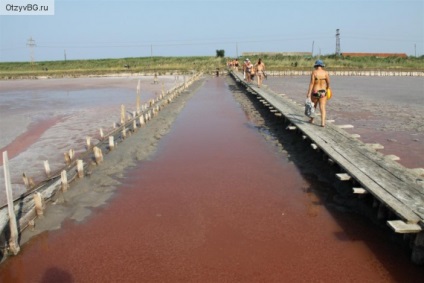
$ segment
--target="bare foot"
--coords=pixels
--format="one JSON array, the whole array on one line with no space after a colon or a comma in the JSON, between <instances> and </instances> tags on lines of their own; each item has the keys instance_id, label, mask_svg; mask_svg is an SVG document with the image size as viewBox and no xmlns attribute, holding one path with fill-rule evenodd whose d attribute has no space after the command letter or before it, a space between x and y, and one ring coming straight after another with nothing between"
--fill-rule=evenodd
<instances>
[{"instance_id":1,"label":"bare foot","mask_svg":"<svg viewBox=\"0 0 424 283\"><path fill-rule=\"evenodd\" d=\"M313 124L314 122L314 118L310 118L309 123Z\"/></svg>"}]
</instances>

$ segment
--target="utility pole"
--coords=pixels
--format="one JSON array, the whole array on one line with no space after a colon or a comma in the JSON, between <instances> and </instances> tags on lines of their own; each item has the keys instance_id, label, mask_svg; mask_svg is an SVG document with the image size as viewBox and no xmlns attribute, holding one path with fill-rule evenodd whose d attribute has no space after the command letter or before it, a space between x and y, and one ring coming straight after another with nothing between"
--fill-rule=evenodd
<instances>
[{"instance_id":1,"label":"utility pole","mask_svg":"<svg viewBox=\"0 0 424 283\"><path fill-rule=\"evenodd\" d=\"M337 57L341 55L340 46L340 30L338 29L336 29L336 51L335 53L337 54L335 54Z\"/></svg>"},{"instance_id":2,"label":"utility pole","mask_svg":"<svg viewBox=\"0 0 424 283\"><path fill-rule=\"evenodd\" d=\"M27 44L26 44L30 49L31 64L34 64L34 49L32 49L36 46L35 42L36 41L32 39L32 37L30 37L30 39L27 40Z\"/></svg>"},{"instance_id":3,"label":"utility pole","mask_svg":"<svg viewBox=\"0 0 424 283\"><path fill-rule=\"evenodd\" d=\"M238 43L236 43L236 57L238 60L239 55L238 57Z\"/></svg>"},{"instance_id":4,"label":"utility pole","mask_svg":"<svg viewBox=\"0 0 424 283\"><path fill-rule=\"evenodd\" d=\"M66 53L66 48L64 51L64 60L66 63L67 58Z\"/></svg>"},{"instance_id":5,"label":"utility pole","mask_svg":"<svg viewBox=\"0 0 424 283\"><path fill-rule=\"evenodd\" d=\"M417 57L416 48L416 42L414 45L415 53L415 57Z\"/></svg>"},{"instance_id":6,"label":"utility pole","mask_svg":"<svg viewBox=\"0 0 424 283\"><path fill-rule=\"evenodd\" d=\"M311 54L312 58L314 57L313 53L314 55L314 40L312 43L312 56Z\"/></svg>"}]
</instances>

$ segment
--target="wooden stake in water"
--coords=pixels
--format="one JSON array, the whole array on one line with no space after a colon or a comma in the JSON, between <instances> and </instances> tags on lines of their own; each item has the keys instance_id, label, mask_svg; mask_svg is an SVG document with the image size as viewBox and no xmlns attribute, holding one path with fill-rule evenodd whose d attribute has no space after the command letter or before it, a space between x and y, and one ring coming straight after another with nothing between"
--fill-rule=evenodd
<instances>
[{"instance_id":1,"label":"wooden stake in water","mask_svg":"<svg viewBox=\"0 0 424 283\"><path fill-rule=\"evenodd\" d=\"M98 129L100 130L100 137L103 138L104 136L103 129L102 128Z\"/></svg>"},{"instance_id":2,"label":"wooden stake in water","mask_svg":"<svg viewBox=\"0 0 424 283\"><path fill-rule=\"evenodd\" d=\"M63 192L67 191L68 187L68 183L66 170L63 170L61 173L61 178L62 190Z\"/></svg>"},{"instance_id":3,"label":"wooden stake in water","mask_svg":"<svg viewBox=\"0 0 424 283\"><path fill-rule=\"evenodd\" d=\"M91 146L91 137L86 137L86 146L88 150Z\"/></svg>"},{"instance_id":4,"label":"wooden stake in water","mask_svg":"<svg viewBox=\"0 0 424 283\"><path fill-rule=\"evenodd\" d=\"M95 146L93 149L95 160L96 164L99 165L103 160L103 155L101 149Z\"/></svg>"},{"instance_id":5,"label":"wooden stake in water","mask_svg":"<svg viewBox=\"0 0 424 283\"><path fill-rule=\"evenodd\" d=\"M34 200L36 213L39 217L43 215L43 201L41 193L38 192L34 194L33 197Z\"/></svg>"},{"instance_id":6,"label":"wooden stake in water","mask_svg":"<svg viewBox=\"0 0 424 283\"><path fill-rule=\"evenodd\" d=\"M74 149L70 149L69 152L69 156L72 162L72 160L73 160L75 156L75 152Z\"/></svg>"},{"instance_id":7,"label":"wooden stake in water","mask_svg":"<svg viewBox=\"0 0 424 283\"><path fill-rule=\"evenodd\" d=\"M126 121L126 117L125 113L126 115L125 110L125 106L123 105L121 105L121 119L120 121L121 125L124 125Z\"/></svg>"},{"instance_id":8,"label":"wooden stake in water","mask_svg":"<svg viewBox=\"0 0 424 283\"><path fill-rule=\"evenodd\" d=\"M138 93L136 97L136 113L138 116L141 112L141 109L140 104L141 106L140 101L140 94Z\"/></svg>"},{"instance_id":9,"label":"wooden stake in water","mask_svg":"<svg viewBox=\"0 0 424 283\"><path fill-rule=\"evenodd\" d=\"M4 175L6 192L8 208L10 231L9 249L14 255L18 254L20 249L18 241L18 234L17 223L14 209L12 189L10 175L9 166L9 162L8 158L7 151L3 151L3 161Z\"/></svg>"},{"instance_id":10,"label":"wooden stake in water","mask_svg":"<svg viewBox=\"0 0 424 283\"><path fill-rule=\"evenodd\" d=\"M83 160L79 160L81 159L77 160L77 170L78 176L79 178L83 178L84 177L84 173Z\"/></svg>"},{"instance_id":11,"label":"wooden stake in water","mask_svg":"<svg viewBox=\"0 0 424 283\"><path fill-rule=\"evenodd\" d=\"M109 136L109 150L113 150L114 148L114 136Z\"/></svg>"},{"instance_id":12,"label":"wooden stake in water","mask_svg":"<svg viewBox=\"0 0 424 283\"><path fill-rule=\"evenodd\" d=\"M71 159L68 152L64 152L64 154L65 164L68 165L71 163Z\"/></svg>"},{"instance_id":13,"label":"wooden stake in water","mask_svg":"<svg viewBox=\"0 0 424 283\"><path fill-rule=\"evenodd\" d=\"M50 179L51 172L48 160L45 160L44 163L45 172L48 179L49 177Z\"/></svg>"},{"instance_id":14,"label":"wooden stake in water","mask_svg":"<svg viewBox=\"0 0 424 283\"><path fill-rule=\"evenodd\" d=\"M133 131L136 132L137 130L137 124L136 120L133 120Z\"/></svg>"}]
</instances>

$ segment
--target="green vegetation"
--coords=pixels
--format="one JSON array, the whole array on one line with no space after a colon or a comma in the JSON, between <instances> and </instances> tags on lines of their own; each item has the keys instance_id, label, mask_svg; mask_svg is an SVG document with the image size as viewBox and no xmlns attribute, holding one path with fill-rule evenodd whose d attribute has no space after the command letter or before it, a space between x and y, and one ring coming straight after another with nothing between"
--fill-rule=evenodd
<instances>
[{"instance_id":1,"label":"green vegetation","mask_svg":"<svg viewBox=\"0 0 424 283\"><path fill-rule=\"evenodd\" d=\"M28 78L38 76L63 77L75 77L89 75L97 75L125 73L156 73L160 74L177 72L182 73L188 73L193 71L214 72L218 68L222 70L226 68L226 64L227 58L207 56L202 57L153 57L110 59L86 60L54 61L36 62L32 64L28 62L16 62L0 63L0 79L23 78ZM378 58L372 57L338 58L333 55L329 56L320 56L325 63L328 70L385 70L408 71L424 71L424 56L419 57L397 58ZM309 58L298 56L266 55L261 57L265 63L268 70L310 70L314 62L317 58ZM249 56L250 60L255 63L259 57L257 56ZM245 59L241 56L239 59L240 63Z\"/></svg>"},{"instance_id":2,"label":"green vegetation","mask_svg":"<svg viewBox=\"0 0 424 283\"><path fill-rule=\"evenodd\" d=\"M225 57L225 50L221 50L223 49L219 50L216 50L216 57L221 57L221 58Z\"/></svg>"},{"instance_id":3,"label":"green vegetation","mask_svg":"<svg viewBox=\"0 0 424 283\"><path fill-rule=\"evenodd\" d=\"M390 71L388 70L405 71L424 71L424 56L417 58L413 57L403 58L397 58L391 57L387 58L365 57L337 57L332 55L330 56L322 56L319 58L325 62L327 70L383 70ZM269 56L265 55L266 56L260 56L265 63L268 70L288 70L290 69L307 70L311 69L317 57L311 58L299 56L288 56L274 55ZM253 63L256 62L259 56L250 56L249 58Z\"/></svg>"},{"instance_id":4,"label":"green vegetation","mask_svg":"<svg viewBox=\"0 0 424 283\"><path fill-rule=\"evenodd\" d=\"M0 63L0 79L33 77L38 76L65 77L75 77L89 75L118 74L121 73L155 73L162 74L166 72L172 72L188 73L194 71L211 71L225 66L225 58L209 57L151 57L133 58L111 59L83 60L53 61L36 62L32 64L28 62L20 62Z\"/></svg>"}]
</instances>

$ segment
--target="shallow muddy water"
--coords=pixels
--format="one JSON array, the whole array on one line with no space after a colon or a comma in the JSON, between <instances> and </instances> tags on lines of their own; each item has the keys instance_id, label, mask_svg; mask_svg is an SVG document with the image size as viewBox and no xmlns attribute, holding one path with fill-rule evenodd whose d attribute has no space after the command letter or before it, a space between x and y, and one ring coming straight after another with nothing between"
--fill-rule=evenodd
<instances>
[{"instance_id":1,"label":"shallow muddy water","mask_svg":"<svg viewBox=\"0 0 424 283\"><path fill-rule=\"evenodd\" d=\"M22 247L22 253L0 265L0 282L316 282L420 282L424 276L424 270L411 264L405 251L392 243L386 233L360 216L338 210L328 204L319 192L325 184L307 177L289 155L265 139L250 110L244 111L229 89L229 81L224 78L209 78L186 105L169 132L161 141L154 157L127 171L110 203L97 209L82 223L67 221L61 230L41 234Z\"/></svg>"},{"instance_id":2,"label":"shallow muddy water","mask_svg":"<svg viewBox=\"0 0 424 283\"><path fill-rule=\"evenodd\" d=\"M26 190L22 180L22 172L36 181L42 181L45 177L43 161L48 159L52 173L62 167L64 163L63 153L73 148L77 155L85 151L85 143L86 137L91 137L94 144L100 135L100 128L106 133L112 130L114 122L119 122L121 104L125 106L127 111L134 111L136 104L136 90L139 79L141 91L141 103L145 103L159 94L162 89L167 90L179 83L183 83L183 77L165 76L159 76L160 84L153 84L153 77L135 77L89 78L2 81L0 93L0 152L7 150L9 155L12 186L13 186L15 198ZM4 180L3 174L0 174L0 207L6 203L5 193L3 188ZM2 164L1 160L0 168L3 172Z\"/></svg>"}]
</instances>

